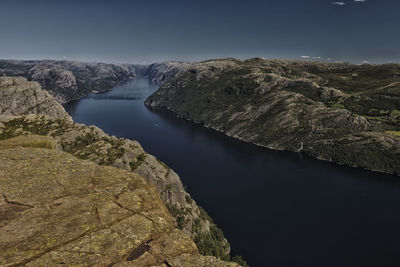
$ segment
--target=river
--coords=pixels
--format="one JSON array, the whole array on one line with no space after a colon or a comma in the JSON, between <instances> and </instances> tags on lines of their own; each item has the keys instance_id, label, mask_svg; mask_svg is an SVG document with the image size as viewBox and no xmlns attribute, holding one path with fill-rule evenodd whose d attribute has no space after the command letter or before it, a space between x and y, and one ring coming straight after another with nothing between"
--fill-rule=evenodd
<instances>
[{"instance_id":1,"label":"river","mask_svg":"<svg viewBox=\"0 0 400 267\"><path fill-rule=\"evenodd\" d=\"M400 266L400 181L393 176L340 166L292 153L271 151L227 137L220 133L178 118L166 111L151 111L144 106L144 100L158 88L143 77L115 87L112 91L93 95L65 104L66 109L76 122L98 126L108 134L138 140L145 150L163 161L180 175L182 181L191 195L210 215L222 229L231 244L233 254L241 254L251 266L291 267L352 266Z\"/></svg>"}]
</instances>

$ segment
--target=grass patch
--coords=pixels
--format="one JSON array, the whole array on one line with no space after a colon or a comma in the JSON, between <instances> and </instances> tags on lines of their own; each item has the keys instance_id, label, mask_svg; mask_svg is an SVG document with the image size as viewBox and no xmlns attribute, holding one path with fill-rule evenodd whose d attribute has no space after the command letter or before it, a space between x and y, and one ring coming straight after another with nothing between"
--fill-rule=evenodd
<instances>
[{"instance_id":1,"label":"grass patch","mask_svg":"<svg viewBox=\"0 0 400 267\"><path fill-rule=\"evenodd\" d=\"M192 204L193 202L192 198L188 195L185 195L186 202L189 204Z\"/></svg>"},{"instance_id":2,"label":"grass patch","mask_svg":"<svg viewBox=\"0 0 400 267\"><path fill-rule=\"evenodd\" d=\"M341 97L343 98L341 98L336 102L331 102L327 103L329 104L329 107L337 109L345 109L344 103L345 99L346 98Z\"/></svg>"},{"instance_id":3,"label":"grass patch","mask_svg":"<svg viewBox=\"0 0 400 267\"><path fill-rule=\"evenodd\" d=\"M399 136L400 138L400 131L386 131L385 133L390 135Z\"/></svg>"},{"instance_id":4,"label":"grass patch","mask_svg":"<svg viewBox=\"0 0 400 267\"><path fill-rule=\"evenodd\" d=\"M129 164L131 168L131 170L135 170L136 169L145 161L146 155L147 154L143 153L141 154L137 157L135 162L130 162Z\"/></svg>"}]
</instances>

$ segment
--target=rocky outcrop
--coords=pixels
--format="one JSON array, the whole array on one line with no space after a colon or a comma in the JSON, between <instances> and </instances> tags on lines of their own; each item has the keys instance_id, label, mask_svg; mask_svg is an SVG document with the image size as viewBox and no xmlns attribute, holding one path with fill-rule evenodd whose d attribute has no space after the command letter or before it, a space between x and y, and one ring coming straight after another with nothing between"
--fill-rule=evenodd
<instances>
[{"instance_id":1,"label":"rocky outcrop","mask_svg":"<svg viewBox=\"0 0 400 267\"><path fill-rule=\"evenodd\" d=\"M25 78L17 77L0 77L0 114L16 115L39 114L45 114L54 117L69 117L68 113L64 109L57 101L41 88L39 84L35 82L28 82Z\"/></svg>"},{"instance_id":2,"label":"rocky outcrop","mask_svg":"<svg viewBox=\"0 0 400 267\"><path fill-rule=\"evenodd\" d=\"M32 114L25 116L10 116L4 115L0 116L0 140L6 140L23 135L27 138L33 135L47 136L52 137L54 144L50 145L58 150L70 153L78 158L92 161L100 165L112 166L117 168L136 173L142 176L156 188L178 228L188 236L195 239L202 254L213 255L225 259L229 259L230 246L220 230L212 221L205 211L201 209L185 190L178 175L166 165L151 155L145 152L138 142L131 140L118 138L106 135L103 131L94 126L88 127L84 125L74 123L58 103L34 82L28 82L23 78L2 78L6 81L20 81L24 84L32 85L34 89L28 86L23 95L45 95L65 112L60 114L49 110L44 110L33 104L37 102L30 102L33 110L40 114ZM15 92L15 87L3 86L3 92L10 97L6 99L8 104L25 98ZM10 114L16 115L23 114L26 103L21 102L21 107ZM10 139L14 142L18 142L18 139ZM38 136L33 143L37 143Z\"/></svg>"},{"instance_id":3,"label":"rocky outcrop","mask_svg":"<svg viewBox=\"0 0 400 267\"><path fill-rule=\"evenodd\" d=\"M172 218L153 186L137 174L112 167L100 166L88 160L81 160L56 148L58 141L49 136L20 135L13 138L8 138L0 142L0 266L9 266L129 266L238 266L237 264L220 261L214 257L201 256L192 240L180 230L176 229ZM2 115L3 130L8 133L8 126L15 118ZM31 115L29 121L34 121Z\"/></svg>"},{"instance_id":4,"label":"rocky outcrop","mask_svg":"<svg viewBox=\"0 0 400 267\"><path fill-rule=\"evenodd\" d=\"M197 122L233 137L272 149L302 152L321 159L377 171L400 174L400 79L397 75L400 71L400 65L352 65L345 63L334 64L315 62L252 59L243 61L232 59L222 59L201 62L192 65L172 79L164 83L159 90L147 99L145 103L148 107L169 109L181 117Z\"/></svg>"},{"instance_id":5,"label":"rocky outcrop","mask_svg":"<svg viewBox=\"0 0 400 267\"><path fill-rule=\"evenodd\" d=\"M135 68L133 65L123 64L88 63L68 61L56 61L50 60L32 61L0 60L0 76L21 76L26 78L31 81L36 81L54 97L58 102L63 103L85 96L93 92L109 90L118 83L126 81L135 77Z\"/></svg>"},{"instance_id":6,"label":"rocky outcrop","mask_svg":"<svg viewBox=\"0 0 400 267\"><path fill-rule=\"evenodd\" d=\"M30 116L0 117L0 139L7 139L22 135L41 135L53 137L57 149L71 154L80 159L89 160L101 165L111 166L138 174L143 177L156 188L161 198L166 205L177 227L190 237L198 241L200 246L215 246L217 257L228 259L230 248L229 244L218 227L212 221L205 211L201 209L185 190L178 175L165 164L143 150L140 144L136 141L109 136L100 129L94 126L87 126L73 122L67 118L52 118L45 115L28 115ZM221 233L217 236L213 236L212 233ZM208 244L208 239L213 244Z\"/></svg>"},{"instance_id":7,"label":"rocky outcrop","mask_svg":"<svg viewBox=\"0 0 400 267\"><path fill-rule=\"evenodd\" d=\"M160 85L160 84L171 79L190 66L192 63L185 62L169 61L168 62L156 63L154 63L148 66L142 71L143 75L148 77L152 83Z\"/></svg>"}]
</instances>

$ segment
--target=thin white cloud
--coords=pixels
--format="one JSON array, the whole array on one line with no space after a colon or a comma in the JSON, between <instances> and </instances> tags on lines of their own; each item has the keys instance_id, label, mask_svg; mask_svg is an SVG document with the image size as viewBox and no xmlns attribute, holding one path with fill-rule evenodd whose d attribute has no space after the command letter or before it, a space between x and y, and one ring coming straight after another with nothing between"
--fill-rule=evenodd
<instances>
[{"instance_id":1,"label":"thin white cloud","mask_svg":"<svg viewBox=\"0 0 400 267\"><path fill-rule=\"evenodd\" d=\"M343 6L347 5L346 4L346 3L341 1L339 2L332 2L332 5Z\"/></svg>"},{"instance_id":2,"label":"thin white cloud","mask_svg":"<svg viewBox=\"0 0 400 267\"><path fill-rule=\"evenodd\" d=\"M313 59L321 59L321 57L320 56L317 56L313 57Z\"/></svg>"},{"instance_id":3,"label":"thin white cloud","mask_svg":"<svg viewBox=\"0 0 400 267\"><path fill-rule=\"evenodd\" d=\"M367 2L367 0L354 0L354 2Z\"/></svg>"},{"instance_id":4,"label":"thin white cloud","mask_svg":"<svg viewBox=\"0 0 400 267\"><path fill-rule=\"evenodd\" d=\"M302 59L306 59L310 58L310 56L301 56Z\"/></svg>"}]
</instances>

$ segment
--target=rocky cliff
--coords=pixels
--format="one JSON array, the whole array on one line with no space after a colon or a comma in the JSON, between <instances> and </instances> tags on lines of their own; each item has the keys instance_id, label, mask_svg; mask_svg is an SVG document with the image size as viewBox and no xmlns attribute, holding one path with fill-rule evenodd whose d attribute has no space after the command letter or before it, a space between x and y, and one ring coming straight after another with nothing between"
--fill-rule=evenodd
<instances>
[{"instance_id":1,"label":"rocky cliff","mask_svg":"<svg viewBox=\"0 0 400 267\"><path fill-rule=\"evenodd\" d=\"M127 139L118 138L106 135L102 130L94 126L89 127L81 124L77 124L66 118L52 118L45 115L31 115L22 117L15 117L3 123L4 128L0 130L0 139L7 139L22 135L42 135L52 137L58 150L70 153L79 159L89 160L100 165L111 166L138 174L143 177L156 188L161 198L167 207L174 220L176 226L189 236L195 240L201 252L208 255L214 255L224 259L229 259L230 247L222 232L212 221L205 211L201 209L185 190L179 177L173 170L153 156L145 152L138 142Z\"/></svg>"},{"instance_id":2,"label":"rocky cliff","mask_svg":"<svg viewBox=\"0 0 400 267\"><path fill-rule=\"evenodd\" d=\"M115 85L120 82L126 81L135 77L135 69L133 65L123 64L88 63L68 61L56 61L52 60L30 61L0 60L0 76L21 76L26 78L31 81L36 81L54 97L58 102L63 103L85 96L92 92L109 90Z\"/></svg>"},{"instance_id":3,"label":"rocky cliff","mask_svg":"<svg viewBox=\"0 0 400 267\"><path fill-rule=\"evenodd\" d=\"M166 81L170 80L171 79L190 66L193 63L184 62L170 61L166 61L168 62L154 63L148 66L142 70L143 75L148 77L152 83L159 85Z\"/></svg>"},{"instance_id":4,"label":"rocky cliff","mask_svg":"<svg viewBox=\"0 0 400 267\"><path fill-rule=\"evenodd\" d=\"M400 174L400 66L395 64L381 65L353 65L345 63L330 64L326 63L277 60L263 60L258 58L243 61L232 59L211 60L194 64L169 81L165 82L160 89L146 100L146 105L155 108L165 108L175 112L178 116L195 121L239 139L272 149L301 152L320 159L362 168L396 174Z\"/></svg>"},{"instance_id":5,"label":"rocky cliff","mask_svg":"<svg viewBox=\"0 0 400 267\"><path fill-rule=\"evenodd\" d=\"M37 114L39 113L48 115L52 117L68 117L68 113L64 109L58 102L45 91L44 91L38 83L34 82L28 82L25 78L17 77L0 77L0 114L17 115Z\"/></svg>"},{"instance_id":6,"label":"rocky cliff","mask_svg":"<svg viewBox=\"0 0 400 267\"><path fill-rule=\"evenodd\" d=\"M214 257L201 256L192 240L180 230L176 229L172 219L155 189L137 174L111 167L100 166L91 161L81 160L69 154L56 149L57 141L48 136L28 135L20 135L0 142L0 266L167 266L238 266L233 263L222 262ZM16 119L0 114L0 119L3 126ZM35 121L33 115L28 120ZM7 132L8 127L0 127Z\"/></svg>"},{"instance_id":7,"label":"rocky cliff","mask_svg":"<svg viewBox=\"0 0 400 267\"><path fill-rule=\"evenodd\" d=\"M205 211L201 209L185 190L179 177L174 171L153 156L145 152L138 142L126 139L121 139L107 135L97 127L74 123L66 113L48 115L46 111L36 108L36 112L47 115L32 114L27 116L3 116L0 122L0 140L7 140L11 142L21 136L45 136L51 139L51 147L59 151L66 152L73 155L79 159L91 161L99 165L110 166L140 175L148 182L154 186L168 210L176 227L182 231L188 237L194 239L201 253L208 255L212 255L228 260L230 248L220 229L215 225ZM45 92L36 83L28 82L22 78L1 78L6 79L23 81L27 84L35 85L27 95L33 95L34 90L38 90L37 94ZM0 98L0 107L7 101L7 99ZM14 90L9 87L3 87L4 91ZM18 100L21 96L17 94L9 94L10 96L14 95ZM36 140L31 142L37 144Z\"/></svg>"}]
</instances>

